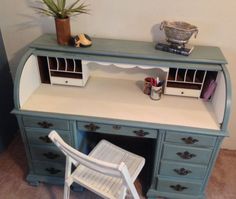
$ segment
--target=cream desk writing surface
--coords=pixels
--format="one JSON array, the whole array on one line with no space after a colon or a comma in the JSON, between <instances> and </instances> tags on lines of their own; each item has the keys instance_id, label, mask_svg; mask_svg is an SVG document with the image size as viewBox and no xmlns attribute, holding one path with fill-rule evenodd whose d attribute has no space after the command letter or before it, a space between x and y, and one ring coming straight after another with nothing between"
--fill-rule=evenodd
<instances>
[{"instance_id":1,"label":"cream desk writing surface","mask_svg":"<svg viewBox=\"0 0 236 199\"><path fill-rule=\"evenodd\" d=\"M189 127L212 129L213 130L219 130L219 126L217 123L210 103L204 102L200 99L186 98L162 95L161 101L152 101L149 96L143 94L141 86L134 81L104 78L92 76L85 87L73 87L45 84L41 84L38 89L34 92L22 107L22 110L67 114L72 115L89 116L122 120L153 123L157 124L178 125Z\"/></svg>"}]
</instances>

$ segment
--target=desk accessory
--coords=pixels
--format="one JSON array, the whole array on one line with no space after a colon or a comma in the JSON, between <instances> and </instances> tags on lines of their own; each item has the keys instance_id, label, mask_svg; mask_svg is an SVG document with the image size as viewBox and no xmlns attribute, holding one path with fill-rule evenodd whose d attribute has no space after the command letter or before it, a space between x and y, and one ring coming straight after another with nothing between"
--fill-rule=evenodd
<instances>
[{"instance_id":1,"label":"desk accessory","mask_svg":"<svg viewBox=\"0 0 236 199\"><path fill-rule=\"evenodd\" d=\"M158 76L157 78L151 77L146 77L144 81L144 88L143 92L148 95L150 95L150 98L154 100L159 100L161 97L162 90L162 86L164 82L165 81L160 81Z\"/></svg>"},{"instance_id":2,"label":"desk accessory","mask_svg":"<svg viewBox=\"0 0 236 199\"><path fill-rule=\"evenodd\" d=\"M92 40L87 34L81 33L83 34L79 34L72 38L72 44L76 47L88 47L92 45Z\"/></svg>"},{"instance_id":3,"label":"desk accessory","mask_svg":"<svg viewBox=\"0 0 236 199\"><path fill-rule=\"evenodd\" d=\"M187 56L188 55L192 52L193 48L194 47L188 47L184 46L188 43L189 40L192 36L194 33L195 39L198 33L198 28L195 26L185 22L179 21L170 22L166 21L163 21L160 26L160 30L164 30L166 38L167 44L163 43L158 43L155 47L156 49L168 52Z\"/></svg>"},{"instance_id":4,"label":"desk accessory","mask_svg":"<svg viewBox=\"0 0 236 199\"><path fill-rule=\"evenodd\" d=\"M215 80L211 80L207 88L204 92L203 94L203 98L205 101L209 100L214 93L214 92L216 88L217 84Z\"/></svg>"},{"instance_id":5,"label":"desk accessory","mask_svg":"<svg viewBox=\"0 0 236 199\"><path fill-rule=\"evenodd\" d=\"M155 77L146 77L144 81L144 86L143 90L144 94L150 95L151 94L152 86L156 87L160 87L162 86L164 81L160 81L159 78L160 77L153 78ZM154 90L156 90L155 88Z\"/></svg>"},{"instance_id":6,"label":"desk accessory","mask_svg":"<svg viewBox=\"0 0 236 199\"><path fill-rule=\"evenodd\" d=\"M193 45L192 47L185 47L185 45L179 46L170 44L162 43L157 43L155 47L158 51L159 50L172 53L177 54L183 55L186 56L190 55L193 49L194 49Z\"/></svg>"},{"instance_id":7,"label":"desk accessory","mask_svg":"<svg viewBox=\"0 0 236 199\"><path fill-rule=\"evenodd\" d=\"M70 23L70 17L80 14L88 14L89 10L88 7L89 6L84 3L77 0L71 3L68 3L67 0L56 0L58 1L52 0L46 0L48 1L42 0L38 0L40 1L36 1L37 5L33 6L32 7L40 14L53 17L55 20L55 24L57 36L57 43L61 45L69 45L71 36ZM41 6L43 5L47 6L45 7Z\"/></svg>"},{"instance_id":8,"label":"desk accessory","mask_svg":"<svg viewBox=\"0 0 236 199\"><path fill-rule=\"evenodd\" d=\"M150 98L153 100L160 100L161 99L162 87L163 86L153 86L151 87L151 91Z\"/></svg>"},{"instance_id":9,"label":"desk accessory","mask_svg":"<svg viewBox=\"0 0 236 199\"><path fill-rule=\"evenodd\" d=\"M150 77L146 77L144 81L144 86L143 90L144 94L149 95L150 95L151 91L151 89L152 85L155 80L154 78Z\"/></svg>"}]
</instances>

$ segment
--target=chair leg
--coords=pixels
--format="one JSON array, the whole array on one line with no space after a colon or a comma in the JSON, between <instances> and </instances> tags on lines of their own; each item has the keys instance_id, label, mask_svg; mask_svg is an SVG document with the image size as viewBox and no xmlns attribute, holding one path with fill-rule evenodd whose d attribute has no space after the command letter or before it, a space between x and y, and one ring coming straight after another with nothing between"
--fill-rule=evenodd
<instances>
[{"instance_id":1,"label":"chair leg","mask_svg":"<svg viewBox=\"0 0 236 199\"><path fill-rule=\"evenodd\" d=\"M64 188L64 199L69 199L70 195L70 185L69 187L65 181Z\"/></svg>"}]
</instances>

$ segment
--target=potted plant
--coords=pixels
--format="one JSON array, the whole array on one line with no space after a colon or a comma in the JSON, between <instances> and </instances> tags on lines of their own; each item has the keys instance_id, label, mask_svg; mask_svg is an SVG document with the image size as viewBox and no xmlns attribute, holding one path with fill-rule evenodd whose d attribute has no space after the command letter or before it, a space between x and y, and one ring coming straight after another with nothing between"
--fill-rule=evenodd
<instances>
[{"instance_id":1,"label":"potted plant","mask_svg":"<svg viewBox=\"0 0 236 199\"><path fill-rule=\"evenodd\" d=\"M55 24L57 36L57 42L62 45L68 45L70 41L71 37L70 24L70 17L73 16L81 14L88 14L88 5L85 4L80 2L80 0L75 0L71 3L66 2L70 0L39 0L38 3L40 3L40 6L32 6L41 14L43 14L47 16L51 16L55 18Z\"/></svg>"}]
</instances>

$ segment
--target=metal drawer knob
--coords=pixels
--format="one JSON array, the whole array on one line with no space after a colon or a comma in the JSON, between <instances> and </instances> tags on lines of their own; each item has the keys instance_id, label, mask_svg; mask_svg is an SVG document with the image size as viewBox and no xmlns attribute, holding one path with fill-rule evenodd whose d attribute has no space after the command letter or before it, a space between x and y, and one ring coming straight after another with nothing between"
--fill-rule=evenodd
<instances>
[{"instance_id":1,"label":"metal drawer knob","mask_svg":"<svg viewBox=\"0 0 236 199\"><path fill-rule=\"evenodd\" d=\"M60 157L60 155L50 152L46 152L48 153L43 153L43 157L44 156L49 159L54 160L52 159L56 159Z\"/></svg>"},{"instance_id":2,"label":"metal drawer knob","mask_svg":"<svg viewBox=\"0 0 236 199\"><path fill-rule=\"evenodd\" d=\"M37 123L40 127L45 128L49 128L53 126L53 124L46 121L42 121L44 122L39 122Z\"/></svg>"},{"instance_id":3,"label":"metal drawer knob","mask_svg":"<svg viewBox=\"0 0 236 199\"><path fill-rule=\"evenodd\" d=\"M140 137L143 137L149 134L149 133L142 130L137 130L139 131L134 130L136 131L133 131L133 133Z\"/></svg>"},{"instance_id":4,"label":"metal drawer knob","mask_svg":"<svg viewBox=\"0 0 236 199\"><path fill-rule=\"evenodd\" d=\"M181 169L174 169L175 172L180 175L184 176L190 174L188 173L192 173L192 171L190 170L188 170L184 168L179 168Z\"/></svg>"},{"instance_id":5,"label":"metal drawer knob","mask_svg":"<svg viewBox=\"0 0 236 199\"><path fill-rule=\"evenodd\" d=\"M39 139L46 143L52 143L51 139L46 135L47 136L40 136Z\"/></svg>"},{"instance_id":6,"label":"metal drawer knob","mask_svg":"<svg viewBox=\"0 0 236 199\"><path fill-rule=\"evenodd\" d=\"M170 185L170 188L174 189L175 191L179 191L180 192L186 189L188 189L188 187L183 186L179 184L175 185Z\"/></svg>"},{"instance_id":7,"label":"metal drawer knob","mask_svg":"<svg viewBox=\"0 0 236 199\"><path fill-rule=\"evenodd\" d=\"M87 130L91 132L95 132L96 130L100 128L100 127L92 123L89 124L84 126Z\"/></svg>"},{"instance_id":8,"label":"metal drawer knob","mask_svg":"<svg viewBox=\"0 0 236 199\"><path fill-rule=\"evenodd\" d=\"M180 152L176 153L177 155L183 159L190 159L194 157L196 157L196 155L194 154L192 154L187 151L183 152Z\"/></svg>"},{"instance_id":9,"label":"metal drawer knob","mask_svg":"<svg viewBox=\"0 0 236 199\"><path fill-rule=\"evenodd\" d=\"M44 169L51 174L56 174L61 172L61 170L53 168L53 167L49 168Z\"/></svg>"},{"instance_id":10,"label":"metal drawer knob","mask_svg":"<svg viewBox=\"0 0 236 199\"><path fill-rule=\"evenodd\" d=\"M113 125L113 129L116 130L120 130L121 128L121 126L117 125Z\"/></svg>"},{"instance_id":11,"label":"metal drawer knob","mask_svg":"<svg viewBox=\"0 0 236 199\"><path fill-rule=\"evenodd\" d=\"M190 137L185 138L181 138L182 142L183 141L187 144L193 144L197 142L199 142L199 140L195 139L190 136Z\"/></svg>"}]
</instances>

